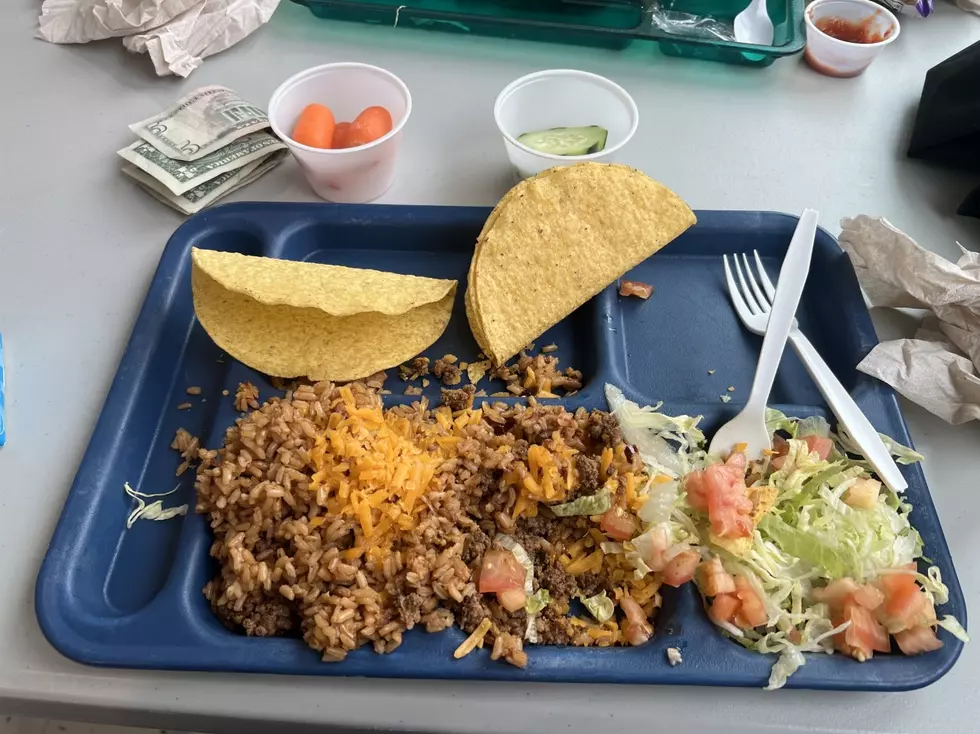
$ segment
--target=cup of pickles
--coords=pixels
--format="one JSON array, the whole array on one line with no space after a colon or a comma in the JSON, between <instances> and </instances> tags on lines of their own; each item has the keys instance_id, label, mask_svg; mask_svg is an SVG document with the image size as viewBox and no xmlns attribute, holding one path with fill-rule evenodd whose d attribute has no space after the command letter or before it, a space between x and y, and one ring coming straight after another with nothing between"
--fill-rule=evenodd
<instances>
[{"instance_id":1,"label":"cup of pickles","mask_svg":"<svg viewBox=\"0 0 980 734\"><path fill-rule=\"evenodd\" d=\"M504 88L498 96L494 108L495 121L503 139L508 157L519 178L527 178L549 168L586 161L615 162L619 152L629 141L637 129L639 117L637 107L633 99L621 86L604 77L584 71L568 69L555 69L536 72L519 78Z\"/></svg>"},{"instance_id":2,"label":"cup of pickles","mask_svg":"<svg viewBox=\"0 0 980 734\"><path fill-rule=\"evenodd\" d=\"M393 183L401 140L401 132L411 113L412 101L408 88L399 78L387 70L361 63L346 62L322 65L305 70L286 80L273 94L268 107L271 128L285 142L314 192L325 200L341 203L363 203L380 197Z\"/></svg>"}]
</instances>

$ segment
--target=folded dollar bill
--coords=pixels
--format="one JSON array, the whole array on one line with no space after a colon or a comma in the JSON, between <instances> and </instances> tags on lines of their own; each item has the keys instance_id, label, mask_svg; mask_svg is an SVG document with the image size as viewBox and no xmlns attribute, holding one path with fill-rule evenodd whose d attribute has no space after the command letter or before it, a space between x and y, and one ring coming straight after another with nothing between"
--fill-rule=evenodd
<instances>
[{"instance_id":1,"label":"folded dollar bill","mask_svg":"<svg viewBox=\"0 0 980 734\"><path fill-rule=\"evenodd\" d=\"M165 111L129 126L133 132L169 158L184 161L197 160L229 144L238 138L269 127L269 121L265 111L243 99L231 89L222 86L210 85L194 90Z\"/></svg>"},{"instance_id":2,"label":"folded dollar bill","mask_svg":"<svg viewBox=\"0 0 980 734\"><path fill-rule=\"evenodd\" d=\"M161 202L187 215L194 214L218 200L257 179L280 163L287 156L287 151L277 151L235 170L226 172L199 185L180 195L174 194L156 179L131 164L124 164L121 171L132 178L148 193Z\"/></svg>"},{"instance_id":3,"label":"folded dollar bill","mask_svg":"<svg viewBox=\"0 0 980 734\"><path fill-rule=\"evenodd\" d=\"M185 214L193 214L259 177L280 163L286 154L286 146L268 130L269 122L265 112L226 87L211 85L194 90L165 111L129 126L140 138L117 153L126 161L121 170L153 197Z\"/></svg>"}]
</instances>

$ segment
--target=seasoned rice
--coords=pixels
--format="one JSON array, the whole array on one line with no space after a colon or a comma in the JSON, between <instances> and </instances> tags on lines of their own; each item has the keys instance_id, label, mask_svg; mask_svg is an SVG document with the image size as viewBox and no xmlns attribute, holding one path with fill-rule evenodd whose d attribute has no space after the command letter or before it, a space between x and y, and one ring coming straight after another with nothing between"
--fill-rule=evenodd
<instances>
[{"instance_id":1,"label":"seasoned rice","mask_svg":"<svg viewBox=\"0 0 980 734\"><path fill-rule=\"evenodd\" d=\"M297 386L282 398L272 398L227 429L223 447L206 451L183 429L171 444L183 457L180 472L197 459L197 512L208 515L214 538L210 551L220 570L203 590L215 614L230 628L253 636L299 635L327 661L337 661L366 643L382 654L398 648L407 630L442 631L455 624L471 634L489 620L479 640L491 646L491 656L522 667L528 663L523 641L528 620L523 609L513 613L477 590L476 577L483 556L499 532L515 537L534 561L534 589L548 588L552 601L537 618L539 643L590 645L622 644L621 628L614 618L604 625L567 615L573 600L583 594L630 595L650 615L659 604L658 579L634 579L632 566L597 549L603 538L595 521L587 516L553 517L546 505L569 500L600 484L589 468L601 461L606 485L614 488L618 504L632 508L630 490L643 477L637 454L622 444L615 418L599 411L570 413L559 406L490 404L470 408L475 389L446 391L453 406L430 409L424 401L383 411L377 390L358 382L341 387L324 382ZM236 395L236 405L257 406L257 389L243 382Z\"/></svg>"}]
</instances>

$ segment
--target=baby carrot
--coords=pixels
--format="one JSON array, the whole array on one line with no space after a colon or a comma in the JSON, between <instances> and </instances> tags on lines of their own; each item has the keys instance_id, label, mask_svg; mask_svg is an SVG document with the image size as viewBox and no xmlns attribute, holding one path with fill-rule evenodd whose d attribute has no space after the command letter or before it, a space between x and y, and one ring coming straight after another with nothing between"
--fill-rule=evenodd
<instances>
[{"instance_id":1,"label":"baby carrot","mask_svg":"<svg viewBox=\"0 0 980 734\"><path fill-rule=\"evenodd\" d=\"M346 122L341 122L336 124L333 137L332 146L335 149L342 149L352 147L350 143L350 132L352 127L352 123Z\"/></svg>"},{"instance_id":2,"label":"baby carrot","mask_svg":"<svg viewBox=\"0 0 980 734\"><path fill-rule=\"evenodd\" d=\"M314 103L306 106L300 115L293 129L292 139L298 143L317 148L332 148L335 127L335 122L333 114L330 109L320 104Z\"/></svg>"},{"instance_id":3,"label":"baby carrot","mask_svg":"<svg viewBox=\"0 0 980 734\"><path fill-rule=\"evenodd\" d=\"M378 106L373 106L366 109L359 114L353 123L350 135L350 141L353 146L365 145L378 139L389 133L392 128L392 117L386 108Z\"/></svg>"}]
</instances>

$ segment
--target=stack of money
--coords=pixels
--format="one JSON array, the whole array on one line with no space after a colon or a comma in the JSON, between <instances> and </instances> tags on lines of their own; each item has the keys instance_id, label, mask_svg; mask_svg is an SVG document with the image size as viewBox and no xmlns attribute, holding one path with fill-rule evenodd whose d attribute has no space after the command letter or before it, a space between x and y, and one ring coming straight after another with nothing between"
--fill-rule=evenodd
<instances>
[{"instance_id":1,"label":"stack of money","mask_svg":"<svg viewBox=\"0 0 980 734\"><path fill-rule=\"evenodd\" d=\"M117 153L126 161L121 170L153 197L185 214L193 214L258 178L281 162L286 154L286 146L268 130L269 122L266 112L244 100L232 90L222 86L206 86L194 91L160 114L130 125L130 129L141 138Z\"/></svg>"}]
</instances>

